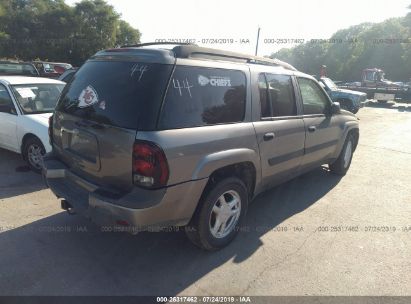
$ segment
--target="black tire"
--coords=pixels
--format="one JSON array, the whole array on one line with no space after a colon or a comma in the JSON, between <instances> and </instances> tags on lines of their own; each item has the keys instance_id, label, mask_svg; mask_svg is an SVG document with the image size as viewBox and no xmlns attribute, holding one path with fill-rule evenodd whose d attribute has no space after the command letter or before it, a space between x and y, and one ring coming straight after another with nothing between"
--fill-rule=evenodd
<instances>
[{"instance_id":1,"label":"black tire","mask_svg":"<svg viewBox=\"0 0 411 304\"><path fill-rule=\"evenodd\" d=\"M353 155L355 144L354 138L352 134L348 134L346 140L338 158L331 164L329 164L329 168L332 173L339 175L345 175L350 167ZM346 152L350 145L351 145L351 152L348 159L347 157L346 159Z\"/></svg>"},{"instance_id":2,"label":"black tire","mask_svg":"<svg viewBox=\"0 0 411 304\"><path fill-rule=\"evenodd\" d=\"M199 203L199 205L190 222L185 228L186 235L192 243L204 250L216 250L224 247L230 243L235 237L240 229L242 223L246 214L248 205L248 192L246 187L240 179L232 177L220 181L205 193ZM219 199L223 194L225 198L230 198L230 191L239 195L240 203L240 209L238 218L234 224L235 215L233 218L232 229L227 235L220 237L214 236L212 232L213 212L213 208L220 202ZM213 224L216 225L216 217Z\"/></svg>"},{"instance_id":3,"label":"black tire","mask_svg":"<svg viewBox=\"0 0 411 304\"><path fill-rule=\"evenodd\" d=\"M45 153L45 149L41 141L36 137L30 137L24 142L23 151L23 156L27 163L31 169L33 171L37 173L41 173L42 167L42 157ZM34 153L33 149L38 150L40 154L40 156L36 156L32 154ZM38 162L34 161L38 158Z\"/></svg>"}]
</instances>

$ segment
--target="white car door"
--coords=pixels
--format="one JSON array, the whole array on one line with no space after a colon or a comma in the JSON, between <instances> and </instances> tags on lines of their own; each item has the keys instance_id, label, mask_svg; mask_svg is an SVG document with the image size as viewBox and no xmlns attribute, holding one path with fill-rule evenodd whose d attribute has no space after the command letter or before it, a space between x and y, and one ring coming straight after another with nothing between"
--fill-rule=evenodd
<instances>
[{"instance_id":1,"label":"white car door","mask_svg":"<svg viewBox=\"0 0 411 304\"><path fill-rule=\"evenodd\" d=\"M18 115L15 106L7 89L3 84L0 84L0 146L9 150L20 152L18 144L17 133L17 121Z\"/></svg>"}]
</instances>

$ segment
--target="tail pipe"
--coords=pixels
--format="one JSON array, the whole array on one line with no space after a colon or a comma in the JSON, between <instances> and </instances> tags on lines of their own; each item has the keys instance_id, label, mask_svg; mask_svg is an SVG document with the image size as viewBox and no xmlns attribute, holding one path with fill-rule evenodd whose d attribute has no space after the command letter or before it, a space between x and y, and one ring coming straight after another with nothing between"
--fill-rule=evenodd
<instances>
[{"instance_id":1,"label":"tail pipe","mask_svg":"<svg viewBox=\"0 0 411 304\"><path fill-rule=\"evenodd\" d=\"M75 214L73 207L69 202L63 199L62 201L61 199L61 207L62 209L67 211L68 213L68 214L72 215Z\"/></svg>"}]
</instances>

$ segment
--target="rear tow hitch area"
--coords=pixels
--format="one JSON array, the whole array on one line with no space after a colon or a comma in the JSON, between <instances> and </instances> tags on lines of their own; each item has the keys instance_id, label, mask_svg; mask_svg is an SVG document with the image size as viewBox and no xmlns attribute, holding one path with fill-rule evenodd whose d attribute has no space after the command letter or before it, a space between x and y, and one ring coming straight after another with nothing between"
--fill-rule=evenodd
<instances>
[{"instance_id":1,"label":"rear tow hitch area","mask_svg":"<svg viewBox=\"0 0 411 304\"><path fill-rule=\"evenodd\" d=\"M65 200L61 200L61 207L62 209L67 211L69 215L74 215L75 213L74 209L73 208L69 202Z\"/></svg>"}]
</instances>

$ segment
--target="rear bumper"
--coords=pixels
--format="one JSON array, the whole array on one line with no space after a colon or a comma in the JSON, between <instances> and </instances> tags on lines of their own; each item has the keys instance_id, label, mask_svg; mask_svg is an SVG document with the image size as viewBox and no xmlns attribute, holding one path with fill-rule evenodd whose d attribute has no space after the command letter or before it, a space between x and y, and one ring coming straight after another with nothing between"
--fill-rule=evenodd
<instances>
[{"instance_id":1,"label":"rear bumper","mask_svg":"<svg viewBox=\"0 0 411 304\"><path fill-rule=\"evenodd\" d=\"M56 159L51 154L47 154L44 159L43 176L48 186L57 197L66 200L75 212L89 218L95 223L101 226L117 227L121 225L121 230L129 230L133 232L150 229L158 229L169 226L184 226L190 221L208 179L191 181L157 190L148 190L136 187L130 192L120 196L114 196L107 191L87 181L71 172L63 163Z\"/></svg>"}]
</instances>

